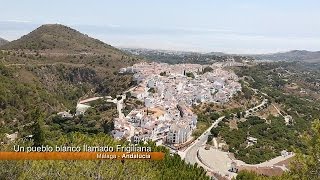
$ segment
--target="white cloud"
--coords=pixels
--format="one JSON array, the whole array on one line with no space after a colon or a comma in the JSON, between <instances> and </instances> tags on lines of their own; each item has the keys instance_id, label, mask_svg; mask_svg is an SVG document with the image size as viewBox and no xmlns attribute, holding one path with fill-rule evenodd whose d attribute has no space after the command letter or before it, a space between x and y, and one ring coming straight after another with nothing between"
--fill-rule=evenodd
<instances>
[{"instance_id":1,"label":"white cloud","mask_svg":"<svg viewBox=\"0 0 320 180\"><path fill-rule=\"evenodd\" d=\"M8 22L11 23L9 22L18 23L30 23L33 21L26 20L22 20L12 19L10 20L0 20L0 22Z\"/></svg>"}]
</instances>

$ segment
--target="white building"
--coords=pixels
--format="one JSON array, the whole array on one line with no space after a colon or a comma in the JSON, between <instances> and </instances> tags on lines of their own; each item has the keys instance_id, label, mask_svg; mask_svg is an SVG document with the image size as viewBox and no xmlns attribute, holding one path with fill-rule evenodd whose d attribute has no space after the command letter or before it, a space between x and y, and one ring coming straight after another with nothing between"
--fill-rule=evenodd
<instances>
[{"instance_id":1,"label":"white building","mask_svg":"<svg viewBox=\"0 0 320 180\"><path fill-rule=\"evenodd\" d=\"M294 121L293 120L292 116L288 115L286 115L285 117L284 115L285 124L288 125L292 125Z\"/></svg>"},{"instance_id":2,"label":"white building","mask_svg":"<svg viewBox=\"0 0 320 180\"><path fill-rule=\"evenodd\" d=\"M7 134L6 132L5 137L10 141L15 141L18 137L18 132L16 132L12 134Z\"/></svg>"},{"instance_id":3,"label":"white building","mask_svg":"<svg viewBox=\"0 0 320 180\"><path fill-rule=\"evenodd\" d=\"M225 92L220 90L221 91L219 91L214 95L214 99L216 102L223 103L227 102L229 99Z\"/></svg>"},{"instance_id":4,"label":"white building","mask_svg":"<svg viewBox=\"0 0 320 180\"><path fill-rule=\"evenodd\" d=\"M150 138L148 134L137 134L139 133L135 134L135 135L131 137L131 142L135 144L139 144L137 143L148 141Z\"/></svg>"},{"instance_id":5,"label":"white building","mask_svg":"<svg viewBox=\"0 0 320 180\"><path fill-rule=\"evenodd\" d=\"M129 122L136 123L141 123L139 122L143 119L142 118L144 115L143 111L139 110L134 110L132 111L128 114L126 118L127 118Z\"/></svg>"},{"instance_id":6,"label":"white building","mask_svg":"<svg viewBox=\"0 0 320 180\"><path fill-rule=\"evenodd\" d=\"M213 83L213 87L216 89L220 89L224 88L224 82L219 80L220 81L216 81Z\"/></svg>"},{"instance_id":7,"label":"white building","mask_svg":"<svg viewBox=\"0 0 320 180\"><path fill-rule=\"evenodd\" d=\"M185 143L191 135L192 131L190 126L186 124L180 124L176 123L178 124L173 124L170 128L167 137L167 143L172 144L178 144Z\"/></svg>"},{"instance_id":8,"label":"white building","mask_svg":"<svg viewBox=\"0 0 320 180\"><path fill-rule=\"evenodd\" d=\"M77 104L76 109L76 115L83 115L91 106L83 104Z\"/></svg>"},{"instance_id":9,"label":"white building","mask_svg":"<svg viewBox=\"0 0 320 180\"><path fill-rule=\"evenodd\" d=\"M252 146L252 145L256 144L258 139L253 137L247 137L247 144L248 146Z\"/></svg>"},{"instance_id":10,"label":"white building","mask_svg":"<svg viewBox=\"0 0 320 180\"><path fill-rule=\"evenodd\" d=\"M145 87L140 86L136 87L132 92L131 90L131 96L135 97L140 100L142 100L148 96L147 88Z\"/></svg>"},{"instance_id":11,"label":"white building","mask_svg":"<svg viewBox=\"0 0 320 180\"><path fill-rule=\"evenodd\" d=\"M155 106L154 101L154 100L155 99L151 98L147 97L149 98L145 98L144 103L145 101L145 107L149 108L153 108Z\"/></svg>"},{"instance_id":12,"label":"white building","mask_svg":"<svg viewBox=\"0 0 320 180\"><path fill-rule=\"evenodd\" d=\"M70 112L62 111L64 112L60 112L56 114L60 116L63 118L72 118L73 116L74 115L70 114Z\"/></svg>"},{"instance_id":13,"label":"white building","mask_svg":"<svg viewBox=\"0 0 320 180\"><path fill-rule=\"evenodd\" d=\"M147 84L147 87L151 88L155 88L157 85L157 81L153 79L150 79Z\"/></svg>"}]
</instances>

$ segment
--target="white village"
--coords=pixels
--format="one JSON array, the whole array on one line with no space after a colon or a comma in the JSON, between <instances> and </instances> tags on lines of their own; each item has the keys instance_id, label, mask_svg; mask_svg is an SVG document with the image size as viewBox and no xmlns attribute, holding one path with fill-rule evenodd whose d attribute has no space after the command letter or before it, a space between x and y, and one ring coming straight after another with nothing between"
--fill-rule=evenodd
<instances>
[{"instance_id":1,"label":"white village","mask_svg":"<svg viewBox=\"0 0 320 180\"><path fill-rule=\"evenodd\" d=\"M114 138L119 139L125 138L133 143L150 140L171 145L175 149L181 147L192 139L191 135L197 124L197 116L191 110L193 105L206 102L225 103L234 95L241 90L241 86L238 82L238 77L232 72L228 72L217 65L205 66L197 64L181 64L171 65L163 63L141 63L120 70L120 73L134 73L134 80L136 80L138 85L129 91L132 96L144 102L144 108L132 110L127 116L119 116L115 121L115 128L113 132ZM211 72L205 72L204 68L209 68Z\"/></svg>"}]
</instances>

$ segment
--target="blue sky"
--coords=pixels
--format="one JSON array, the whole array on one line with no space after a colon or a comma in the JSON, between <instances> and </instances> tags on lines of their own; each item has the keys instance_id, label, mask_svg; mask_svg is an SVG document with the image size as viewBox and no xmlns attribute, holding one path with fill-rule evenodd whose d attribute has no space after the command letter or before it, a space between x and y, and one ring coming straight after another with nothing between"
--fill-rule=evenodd
<instances>
[{"instance_id":1,"label":"blue sky","mask_svg":"<svg viewBox=\"0 0 320 180\"><path fill-rule=\"evenodd\" d=\"M98 38L111 45L123 47L132 47L210 52L211 51L219 51L233 53L263 53L283 51L295 49L320 50L320 1L316 0L230 0L160 0L156 1L146 0L92 0L88 1L80 0L30 0L26 1L10 0L0 0L0 37L12 40L16 39L42 24L51 23L61 23L75 28L94 37Z\"/></svg>"}]
</instances>

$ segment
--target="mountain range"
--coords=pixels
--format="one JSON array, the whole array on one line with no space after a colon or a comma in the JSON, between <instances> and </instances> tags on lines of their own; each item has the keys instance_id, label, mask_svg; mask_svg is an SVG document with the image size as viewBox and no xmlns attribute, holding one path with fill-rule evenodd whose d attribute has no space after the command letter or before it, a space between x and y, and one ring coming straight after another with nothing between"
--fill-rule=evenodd
<instances>
[{"instance_id":1,"label":"mountain range","mask_svg":"<svg viewBox=\"0 0 320 180\"><path fill-rule=\"evenodd\" d=\"M171 63L197 63L201 64L206 63L212 63L218 61L225 61L231 57L235 59L251 60L254 59L258 60L281 61L298 61L315 63L320 62L320 51L295 50L284 52L265 54L231 54L220 52L212 52L206 53L194 52L182 51L160 50L152 49L130 48L122 48L123 51L145 58L154 61L164 62Z\"/></svg>"},{"instance_id":2,"label":"mountain range","mask_svg":"<svg viewBox=\"0 0 320 180\"><path fill-rule=\"evenodd\" d=\"M315 62L320 62L320 51L315 51L297 50L292 50L292 51L276 53L268 54L254 55L250 55L256 58L258 60L263 60L282 61L296 61Z\"/></svg>"},{"instance_id":3,"label":"mountain range","mask_svg":"<svg viewBox=\"0 0 320 180\"><path fill-rule=\"evenodd\" d=\"M196 64L211 64L217 62L223 62L231 60L231 59L237 62L247 61L251 61L254 59L253 58L249 56L235 55L227 54L220 52L201 53L197 52L180 51L160 50L153 49L131 48L123 48L122 50L126 52L151 61L167 63L172 64L191 63Z\"/></svg>"}]
</instances>

